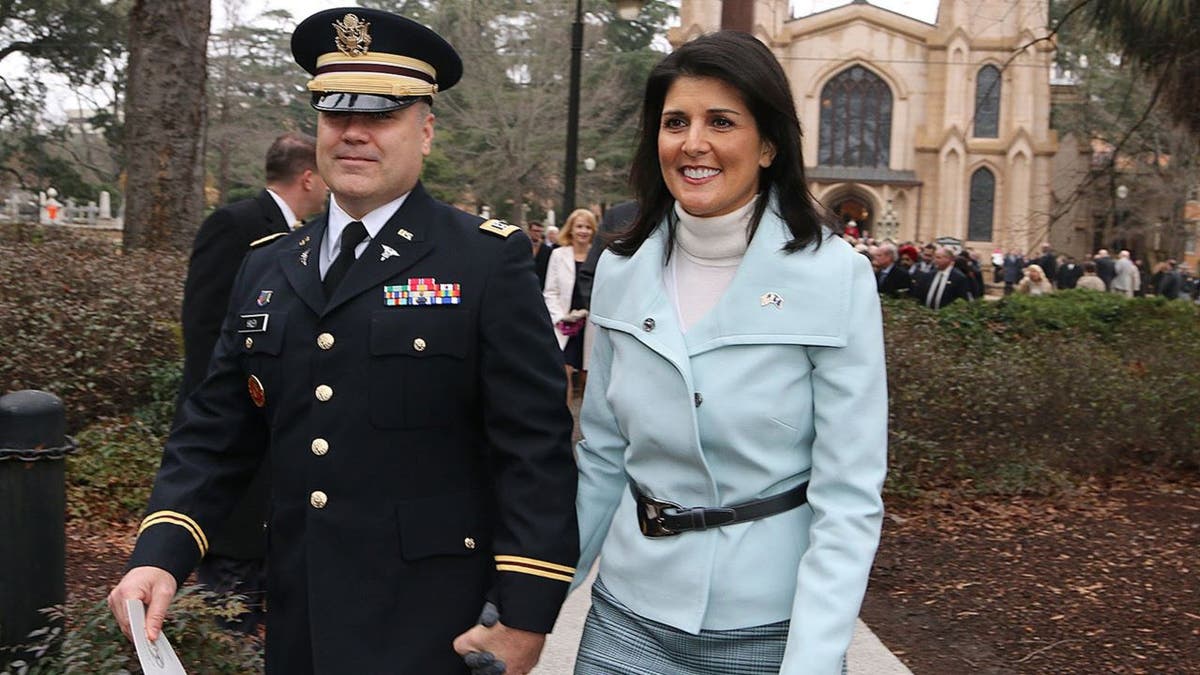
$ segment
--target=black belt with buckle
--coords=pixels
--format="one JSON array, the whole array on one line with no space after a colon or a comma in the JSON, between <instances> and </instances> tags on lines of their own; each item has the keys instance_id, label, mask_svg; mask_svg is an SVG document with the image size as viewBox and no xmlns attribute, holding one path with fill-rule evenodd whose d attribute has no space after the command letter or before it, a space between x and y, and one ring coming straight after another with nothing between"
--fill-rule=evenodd
<instances>
[{"instance_id":1,"label":"black belt with buckle","mask_svg":"<svg viewBox=\"0 0 1200 675\"><path fill-rule=\"evenodd\" d=\"M637 504L637 515L641 532L648 537L663 537L677 535L687 531L701 530L760 519L790 510L806 503L808 482L803 483L783 493L769 497L724 507L683 507L676 503L652 498L645 495L630 481L630 490Z\"/></svg>"}]
</instances>

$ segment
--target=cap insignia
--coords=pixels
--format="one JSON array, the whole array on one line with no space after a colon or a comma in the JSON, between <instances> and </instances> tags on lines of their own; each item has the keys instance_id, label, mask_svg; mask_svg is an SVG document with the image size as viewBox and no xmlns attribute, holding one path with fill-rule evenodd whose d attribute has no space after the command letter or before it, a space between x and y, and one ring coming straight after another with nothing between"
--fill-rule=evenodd
<instances>
[{"instance_id":1,"label":"cap insignia","mask_svg":"<svg viewBox=\"0 0 1200 675\"><path fill-rule=\"evenodd\" d=\"M333 25L336 31L336 45L340 51L350 56L360 56L366 54L372 41L368 31L370 23L359 19L355 14L347 13L341 21L335 21Z\"/></svg>"}]
</instances>

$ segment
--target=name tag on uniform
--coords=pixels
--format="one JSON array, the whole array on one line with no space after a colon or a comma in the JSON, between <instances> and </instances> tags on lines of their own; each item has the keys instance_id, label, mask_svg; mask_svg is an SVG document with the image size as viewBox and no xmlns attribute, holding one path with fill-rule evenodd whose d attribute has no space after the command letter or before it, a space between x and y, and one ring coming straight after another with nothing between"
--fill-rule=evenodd
<instances>
[{"instance_id":1,"label":"name tag on uniform","mask_svg":"<svg viewBox=\"0 0 1200 675\"><path fill-rule=\"evenodd\" d=\"M240 315L238 333L261 333L266 332L269 318L269 314L254 314Z\"/></svg>"}]
</instances>

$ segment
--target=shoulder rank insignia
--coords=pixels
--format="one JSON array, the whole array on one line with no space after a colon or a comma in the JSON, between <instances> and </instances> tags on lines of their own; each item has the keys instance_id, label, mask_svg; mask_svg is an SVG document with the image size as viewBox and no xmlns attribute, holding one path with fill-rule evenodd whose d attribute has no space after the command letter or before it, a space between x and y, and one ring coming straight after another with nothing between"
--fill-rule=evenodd
<instances>
[{"instance_id":1,"label":"shoulder rank insignia","mask_svg":"<svg viewBox=\"0 0 1200 675\"><path fill-rule=\"evenodd\" d=\"M515 232L519 231L520 228L507 223L501 220L495 219L490 219L483 222L479 227L480 230L503 238L506 238Z\"/></svg>"},{"instance_id":2,"label":"shoulder rank insignia","mask_svg":"<svg viewBox=\"0 0 1200 675\"><path fill-rule=\"evenodd\" d=\"M290 233L285 232L275 233L258 239L250 243L250 248L256 248L269 243L281 237L285 236Z\"/></svg>"}]
</instances>

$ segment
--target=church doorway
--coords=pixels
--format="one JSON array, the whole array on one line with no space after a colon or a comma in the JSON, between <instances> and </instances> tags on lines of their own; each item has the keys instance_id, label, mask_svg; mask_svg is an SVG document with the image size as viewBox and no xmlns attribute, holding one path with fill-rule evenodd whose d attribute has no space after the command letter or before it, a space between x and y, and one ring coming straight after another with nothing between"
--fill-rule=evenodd
<instances>
[{"instance_id":1,"label":"church doorway","mask_svg":"<svg viewBox=\"0 0 1200 675\"><path fill-rule=\"evenodd\" d=\"M848 228L852 220L856 225L862 237L869 232L873 232L874 216L871 209L871 202L865 198L857 195L848 195L835 200L831 206L833 212L840 222Z\"/></svg>"}]
</instances>

